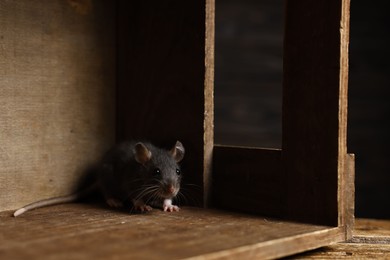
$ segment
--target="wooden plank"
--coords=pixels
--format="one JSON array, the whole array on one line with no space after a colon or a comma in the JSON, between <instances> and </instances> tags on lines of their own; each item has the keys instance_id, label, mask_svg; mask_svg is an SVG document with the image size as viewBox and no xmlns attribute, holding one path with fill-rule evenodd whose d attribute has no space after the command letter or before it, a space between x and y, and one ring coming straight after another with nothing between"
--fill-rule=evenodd
<instances>
[{"instance_id":1,"label":"wooden plank","mask_svg":"<svg viewBox=\"0 0 390 260\"><path fill-rule=\"evenodd\" d=\"M339 180L338 187L339 214L338 225L346 227L346 239L352 238L352 231L354 223L354 213L355 189L354 185L355 181L355 159L353 154L347 154L347 123L348 101L348 75L349 57L348 52L349 48L350 8L350 0L343 0L341 3L340 39L340 72L339 81L340 89L339 100L340 104L339 113L339 148L338 171L338 176Z\"/></svg>"},{"instance_id":2,"label":"wooden plank","mask_svg":"<svg viewBox=\"0 0 390 260\"><path fill-rule=\"evenodd\" d=\"M302 254L290 257L289 259L388 259L390 255L390 220L360 219L356 219L356 224L353 232L354 234L353 238L343 243L339 243Z\"/></svg>"},{"instance_id":3,"label":"wooden plank","mask_svg":"<svg viewBox=\"0 0 390 260\"><path fill-rule=\"evenodd\" d=\"M390 245L376 244L344 244L340 243L332 246L322 248L318 250L300 255L288 258L286 259L389 259L390 251Z\"/></svg>"},{"instance_id":4,"label":"wooden plank","mask_svg":"<svg viewBox=\"0 0 390 260\"><path fill-rule=\"evenodd\" d=\"M1 110L0 117L0 210L13 209L36 200L71 192L87 164L96 160L114 141L115 85L115 26L114 19L115 11L114 4L109 1L78 1L46 0L37 1L21 0L19 1L0 1L0 106Z\"/></svg>"},{"instance_id":5,"label":"wooden plank","mask_svg":"<svg viewBox=\"0 0 390 260\"><path fill-rule=\"evenodd\" d=\"M354 227L354 223L355 217L354 218L355 206L355 159L354 154L346 154L346 160L344 173L340 179L339 188L339 226L345 227L345 235L346 239L350 239L352 236L352 232Z\"/></svg>"},{"instance_id":6,"label":"wooden plank","mask_svg":"<svg viewBox=\"0 0 390 260\"><path fill-rule=\"evenodd\" d=\"M284 170L288 183L288 214L291 218L296 220L337 226L339 219L338 202L340 190L338 180L344 174L346 150L347 80L347 47L349 5L347 0L324 0L316 1L304 0L302 1L287 1L286 6L284 61L283 111L283 132L282 157Z\"/></svg>"},{"instance_id":7,"label":"wooden plank","mask_svg":"<svg viewBox=\"0 0 390 260\"><path fill-rule=\"evenodd\" d=\"M211 38L208 39L207 60L205 61L205 26L206 6L205 1L193 0L189 1L171 0L173 1L141 0L133 1L119 0L117 10L117 53L118 57L117 70L117 139L147 139L160 146L172 146L176 140L180 140L185 146L187 153L182 163L185 182L198 186L201 191L196 193L190 192L189 196L199 201L203 201L203 171L209 167L204 160L205 156L210 158L210 130L206 130L209 135L204 136L205 129L204 124L212 120L210 97L205 108L205 82L207 86L206 94L212 92L211 77L212 59ZM205 62L207 63L208 72L205 79ZM209 10L208 23L212 23ZM213 31L206 31L210 37ZM211 8L212 2L210 1L207 8ZM208 115L205 122L205 111ZM205 140L208 144L205 151Z\"/></svg>"},{"instance_id":8,"label":"wooden plank","mask_svg":"<svg viewBox=\"0 0 390 260\"><path fill-rule=\"evenodd\" d=\"M356 219L356 222L353 233L354 238L359 237L365 237L388 238L390 241L390 220L368 219Z\"/></svg>"},{"instance_id":9,"label":"wooden plank","mask_svg":"<svg viewBox=\"0 0 390 260\"><path fill-rule=\"evenodd\" d=\"M213 159L214 137L214 74L215 32L215 0L206 0L206 14L205 49L205 75L204 100L205 104L204 121L204 145L203 180L204 198L205 206L209 206L211 202L210 196L212 188L212 165Z\"/></svg>"},{"instance_id":10,"label":"wooden plank","mask_svg":"<svg viewBox=\"0 0 390 260\"><path fill-rule=\"evenodd\" d=\"M238 256L248 259L267 259L279 257L317 247L341 240L344 235L341 229L322 226L287 222L222 211L187 207L176 213L168 213L156 210L146 214L129 214L123 211L117 211L96 205L70 204L35 210L16 218L10 217L11 212L0 212L0 259L7 259L107 259L180 259L194 257L198 259L223 259L229 257Z\"/></svg>"},{"instance_id":11,"label":"wooden plank","mask_svg":"<svg viewBox=\"0 0 390 260\"><path fill-rule=\"evenodd\" d=\"M308 232L308 233L290 237L269 241L268 243L254 244L220 252L203 255L200 257L189 258L192 259L243 259L274 259L290 255L297 251L301 252L327 245L343 239L341 228L327 228L329 229L312 232Z\"/></svg>"},{"instance_id":12,"label":"wooden plank","mask_svg":"<svg viewBox=\"0 0 390 260\"><path fill-rule=\"evenodd\" d=\"M216 146L214 150L213 183L213 187L212 200L215 207L254 213L280 218L284 218L286 214L286 190L287 184L281 170L281 151L276 149L267 149L236 147L222 146Z\"/></svg>"}]
</instances>

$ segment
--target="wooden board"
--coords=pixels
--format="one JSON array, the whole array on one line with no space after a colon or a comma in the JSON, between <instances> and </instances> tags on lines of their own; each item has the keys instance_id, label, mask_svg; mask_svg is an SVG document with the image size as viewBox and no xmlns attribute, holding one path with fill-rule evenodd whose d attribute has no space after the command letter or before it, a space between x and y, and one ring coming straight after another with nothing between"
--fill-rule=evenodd
<instances>
[{"instance_id":1,"label":"wooden board","mask_svg":"<svg viewBox=\"0 0 390 260\"><path fill-rule=\"evenodd\" d=\"M353 238L348 241L325 247L302 254L290 257L289 259L390 259L390 220L360 219L356 219L356 224L353 233L354 234Z\"/></svg>"},{"instance_id":2,"label":"wooden board","mask_svg":"<svg viewBox=\"0 0 390 260\"><path fill-rule=\"evenodd\" d=\"M379 241L380 240L385 240L389 241L386 243L390 244L390 220L370 219L357 219L356 222L353 233L353 240L355 241L358 239L362 238L366 238L368 241L370 237L375 238Z\"/></svg>"},{"instance_id":3,"label":"wooden board","mask_svg":"<svg viewBox=\"0 0 390 260\"><path fill-rule=\"evenodd\" d=\"M288 202L288 215L297 220L338 226L340 218L339 203L343 188L339 180L345 179L346 147L347 103L348 48L349 14L349 0L324 0L318 1L304 0L302 1L287 1L286 6L285 28L283 106L283 132L282 151L283 170L289 184L287 192Z\"/></svg>"},{"instance_id":4,"label":"wooden board","mask_svg":"<svg viewBox=\"0 0 390 260\"><path fill-rule=\"evenodd\" d=\"M159 210L155 210L147 214L141 214L131 215L126 212L112 210L96 205L68 204L35 210L16 218L10 216L11 212L0 212L0 259L149 259L181 259L185 258L200 259L228 259L241 257L245 259L267 259L285 256L293 253L300 252L342 240L343 236L342 230L323 226L293 223L228 212L195 208L183 208L180 212L172 213L165 213Z\"/></svg>"},{"instance_id":5,"label":"wooden board","mask_svg":"<svg viewBox=\"0 0 390 260\"><path fill-rule=\"evenodd\" d=\"M207 1L207 16L209 25L207 42L207 46L205 50L205 34L206 2L197 0L183 1L179 0L167 1L130 1L124 0L118 1L117 14L118 65L117 78L117 139L146 139L162 146L172 146L176 140L180 140L184 145L187 152L182 164L185 177L184 181L199 186L200 192L190 194L203 203L203 170L210 168L205 160L210 161L212 145L212 121L213 35L212 27L213 23L213 1Z\"/></svg>"},{"instance_id":6,"label":"wooden board","mask_svg":"<svg viewBox=\"0 0 390 260\"><path fill-rule=\"evenodd\" d=\"M211 193L213 189L212 174L213 153L214 145L214 68L215 62L214 58L215 52L215 0L206 0L206 14L205 45L205 71L204 94L204 138L203 136L204 147L203 177L204 201L205 207L210 206L211 202Z\"/></svg>"},{"instance_id":7,"label":"wooden board","mask_svg":"<svg viewBox=\"0 0 390 260\"><path fill-rule=\"evenodd\" d=\"M355 221L355 154L347 154L346 157L345 167L345 171L340 180L339 187L339 206L338 204L339 210L339 218L338 225L345 228L345 234L346 239L350 239L352 236L352 232L354 227Z\"/></svg>"},{"instance_id":8,"label":"wooden board","mask_svg":"<svg viewBox=\"0 0 390 260\"><path fill-rule=\"evenodd\" d=\"M35 200L71 192L87 164L95 160L114 142L115 102L115 28L114 18L115 9L111 1L85 1L45 0L37 1L22 0L18 1L0 1L0 166L0 210L13 209Z\"/></svg>"}]
</instances>

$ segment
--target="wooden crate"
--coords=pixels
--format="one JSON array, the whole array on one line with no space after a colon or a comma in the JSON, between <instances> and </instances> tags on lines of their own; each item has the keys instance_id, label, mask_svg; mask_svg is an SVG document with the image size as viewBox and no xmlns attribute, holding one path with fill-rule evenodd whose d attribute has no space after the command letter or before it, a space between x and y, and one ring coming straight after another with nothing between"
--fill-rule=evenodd
<instances>
[{"instance_id":1,"label":"wooden crate","mask_svg":"<svg viewBox=\"0 0 390 260\"><path fill-rule=\"evenodd\" d=\"M44 255L54 257L62 256L127 257L176 258L198 257L212 258L247 257L276 258L348 239L353 222L354 178L354 158L346 149L349 0L286 1L283 104L283 144L281 150L233 147L213 145L214 0L160 1L57 0L19 1L1 0L0 5L0 105L3 111L0 115L0 203L2 230L0 256L39 257ZM156 212L148 216L134 216L87 205L71 205L40 209L15 219L9 217L9 211L32 201L71 192L84 169L117 140L147 138L163 147L181 139L188 152L183 164L186 181L200 187L201 192L192 192L192 201L200 201L206 208L186 208L180 213L169 215ZM170 229L159 234L158 254L149 251L152 238L141 236L167 225ZM110 244L99 238L99 232L122 229L116 236L110 236ZM137 237L137 244L118 250L119 244ZM58 250L44 242L53 240L65 247ZM65 236L58 237L57 231L67 229ZM232 213L228 211L240 211L256 215ZM119 225L128 221L132 223L124 228ZM182 239L186 239L186 248L181 247Z\"/></svg>"}]
</instances>

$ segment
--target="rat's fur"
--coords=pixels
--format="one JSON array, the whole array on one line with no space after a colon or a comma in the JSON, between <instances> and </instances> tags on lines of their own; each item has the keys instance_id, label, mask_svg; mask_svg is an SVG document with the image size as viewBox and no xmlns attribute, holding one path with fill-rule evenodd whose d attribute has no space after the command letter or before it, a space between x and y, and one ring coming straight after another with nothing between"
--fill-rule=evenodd
<instances>
[{"instance_id":1,"label":"rat's fur","mask_svg":"<svg viewBox=\"0 0 390 260\"><path fill-rule=\"evenodd\" d=\"M172 205L172 199L176 196L180 189L181 173L178 163L184 158L185 150L181 142L177 141L174 147L169 151L158 148L149 143L135 142L125 142L115 146L110 150L94 170L95 180L88 188L70 195L42 200L27 205L22 208L15 211L14 216L18 216L29 210L52 205L76 201L88 194L94 190L98 190L104 197L107 204L113 207L120 207L130 202L136 210L143 211L148 211L152 209L150 205L162 207L164 211L178 211L179 207Z\"/></svg>"}]
</instances>

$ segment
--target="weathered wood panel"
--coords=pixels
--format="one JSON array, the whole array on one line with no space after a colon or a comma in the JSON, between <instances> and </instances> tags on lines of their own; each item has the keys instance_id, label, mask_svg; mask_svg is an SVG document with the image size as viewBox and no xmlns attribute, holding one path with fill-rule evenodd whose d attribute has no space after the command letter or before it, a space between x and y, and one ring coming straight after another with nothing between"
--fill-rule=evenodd
<instances>
[{"instance_id":1,"label":"weathered wood panel","mask_svg":"<svg viewBox=\"0 0 390 260\"><path fill-rule=\"evenodd\" d=\"M214 70L215 62L214 58L215 52L215 0L206 0L206 18L205 22L206 26L205 33L205 71L204 94L204 133L204 160L203 175L204 203L207 208L211 203L211 193L213 189L212 180L212 167L213 159L214 137Z\"/></svg>"},{"instance_id":2,"label":"weathered wood panel","mask_svg":"<svg viewBox=\"0 0 390 260\"><path fill-rule=\"evenodd\" d=\"M332 228L321 226L278 221L270 219L259 218L249 215L197 208L183 208L180 212L168 213L157 210L144 214L131 214L100 207L96 205L69 204L38 209L16 218L11 218L11 212L0 212L0 259L149 259L180 259L194 257L194 259L228 259L241 257L245 259L269 259L279 257L329 244L341 240L344 233L338 228Z\"/></svg>"},{"instance_id":3,"label":"weathered wood panel","mask_svg":"<svg viewBox=\"0 0 390 260\"><path fill-rule=\"evenodd\" d=\"M163 146L173 145L176 140L182 141L187 152L182 164L186 183L196 184L203 191L203 172L205 168L205 156L209 157L212 143L211 129L212 121L212 46L213 42L212 38L207 38L207 66L205 64L206 2L197 0L183 1L179 0L165 1L148 1L118 1L118 45L118 57L117 128L118 140L127 139L146 139ZM212 1L208 1L208 36L212 37ZM193 196L203 200L201 192ZM208 133L204 136L206 124ZM204 141L208 142L206 151ZM204 71L206 66L209 72ZM205 124L205 113L207 118ZM205 94L205 84L207 85Z\"/></svg>"},{"instance_id":4,"label":"weathered wood panel","mask_svg":"<svg viewBox=\"0 0 390 260\"><path fill-rule=\"evenodd\" d=\"M346 151L347 92L348 52L349 0L327 0L315 1L306 0L302 1L286 1L284 63L283 110L283 127L282 158L284 170L288 183L288 214L293 219L338 226L339 214L344 214L339 210L338 203L341 189L339 179L344 178Z\"/></svg>"},{"instance_id":5,"label":"weathered wood panel","mask_svg":"<svg viewBox=\"0 0 390 260\"><path fill-rule=\"evenodd\" d=\"M339 187L339 216L338 225L345 227L345 231L346 239L350 239L352 236L352 232L354 227L355 219L355 158L354 154L346 154L345 172L340 180Z\"/></svg>"},{"instance_id":6,"label":"weathered wood panel","mask_svg":"<svg viewBox=\"0 0 390 260\"><path fill-rule=\"evenodd\" d=\"M115 28L114 18L115 9L111 1L72 1L54 0L31 1L27 0L13 1L0 1L0 166L0 210L12 209L35 200L70 192L86 164L98 158L104 150L114 142L115 100Z\"/></svg>"}]
</instances>

